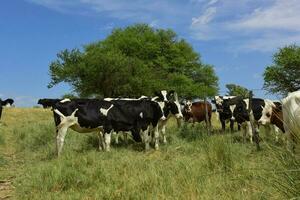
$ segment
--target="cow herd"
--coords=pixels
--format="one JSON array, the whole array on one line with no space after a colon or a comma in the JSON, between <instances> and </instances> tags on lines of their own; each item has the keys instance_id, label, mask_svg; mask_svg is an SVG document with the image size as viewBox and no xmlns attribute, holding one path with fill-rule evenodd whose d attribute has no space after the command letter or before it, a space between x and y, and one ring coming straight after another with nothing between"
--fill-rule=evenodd
<instances>
[{"instance_id":1,"label":"cow herd","mask_svg":"<svg viewBox=\"0 0 300 200\"><path fill-rule=\"evenodd\" d=\"M127 98L115 98L93 99L41 99L37 102L45 107L51 107L53 111L57 135L57 152L60 156L63 146L65 137L69 128L80 133L97 132L99 143L99 150L103 150L110 151L111 136L113 132L131 132L133 139L137 142L144 142L146 151L150 148L150 142L153 141L155 150L159 148L159 139L160 133L162 134L164 143L166 143L165 128L168 119L173 116L180 121L183 117L177 95L174 91L164 91L157 93L157 96L151 98L149 97L143 96L137 99Z\"/></svg>"},{"instance_id":2,"label":"cow herd","mask_svg":"<svg viewBox=\"0 0 300 200\"><path fill-rule=\"evenodd\" d=\"M167 121L172 117L176 118L179 126L182 120L193 123L198 122L205 121L208 129L211 129L211 118L213 110L212 104L207 101L192 102L187 100L179 102L177 92L164 90L156 93L154 97L141 96L140 98L115 98L93 99L39 99L38 103L45 108L52 108L56 129L56 137L57 155L61 154L66 134L69 128L80 133L97 132L99 143L99 150L103 150L110 151L111 136L113 132L117 134L123 133L125 141L127 143L127 134L130 132L134 141L139 142L143 142L147 151L150 147L151 141L155 149L159 149L159 145L160 135L163 139L163 143L167 143L166 130ZM300 91L290 93L290 94L280 102L275 102L267 99L251 98L244 98L237 96L215 96L211 102L215 105L215 111L222 127L222 131L225 131L226 122L230 122L230 130L233 131L235 122L238 126L238 130L243 129L244 140L248 134L251 143L255 132L258 133L259 129L259 125L264 125L267 132L274 129L278 139L279 130L287 135L289 148L294 149L294 142L300 138L296 138L299 133L300 125L296 122L300 122ZM14 103L11 98L4 101L0 100L0 118L1 120L2 106L10 106Z\"/></svg>"}]
</instances>

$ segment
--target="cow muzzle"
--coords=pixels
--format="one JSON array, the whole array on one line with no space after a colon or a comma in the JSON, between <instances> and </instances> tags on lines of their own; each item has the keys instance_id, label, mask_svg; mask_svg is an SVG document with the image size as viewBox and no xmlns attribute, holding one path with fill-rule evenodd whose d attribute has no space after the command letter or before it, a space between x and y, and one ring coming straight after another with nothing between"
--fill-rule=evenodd
<instances>
[{"instance_id":1,"label":"cow muzzle","mask_svg":"<svg viewBox=\"0 0 300 200\"><path fill-rule=\"evenodd\" d=\"M266 121L261 119L257 121L259 122L258 123L262 125L266 125Z\"/></svg>"},{"instance_id":2,"label":"cow muzzle","mask_svg":"<svg viewBox=\"0 0 300 200\"><path fill-rule=\"evenodd\" d=\"M175 118L178 119L184 118L183 117L183 115L181 114L175 114Z\"/></svg>"},{"instance_id":3,"label":"cow muzzle","mask_svg":"<svg viewBox=\"0 0 300 200\"><path fill-rule=\"evenodd\" d=\"M167 120L166 119L165 115L164 117L163 115L160 119L163 121Z\"/></svg>"}]
</instances>

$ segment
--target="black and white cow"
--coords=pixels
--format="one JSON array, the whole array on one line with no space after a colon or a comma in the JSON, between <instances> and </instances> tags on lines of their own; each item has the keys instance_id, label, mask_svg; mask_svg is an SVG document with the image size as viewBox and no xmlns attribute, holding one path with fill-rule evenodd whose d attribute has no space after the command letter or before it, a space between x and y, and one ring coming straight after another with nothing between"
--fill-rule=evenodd
<instances>
[{"instance_id":1,"label":"black and white cow","mask_svg":"<svg viewBox=\"0 0 300 200\"><path fill-rule=\"evenodd\" d=\"M249 106L249 99L243 99L240 97L235 97L223 103L228 104L223 106L231 106L231 109L233 109L232 118L232 120L236 121L243 128L244 132L244 139L247 133L248 134L250 138L250 142L252 143L253 142L252 137L253 139L253 130L250 121L251 119L253 123L253 127L258 134L259 130L259 125L258 121L259 121L261 117L263 112L263 108L267 105L267 100L262 99L258 98L252 98L252 105L250 111L250 116L248 112ZM274 127L269 125L265 125L266 132L269 134L270 132Z\"/></svg>"},{"instance_id":2,"label":"black and white cow","mask_svg":"<svg viewBox=\"0 0 300 200\"><path fill-rule=\"evenodd\" d=\"M14 101L13 99L8 99L4 100L4 101L0 99L0 121L1 119L3 107L11 107L13 105Z\"/></svg>"},{"instance_id":3,"label":"black and white cow","mask_svg":"<svg viewBox=\"0 0 300 200\"><path fill-rule=\"evenodd\" d=\"M177 120L178 125L180 126L183 116L181 112L180 105L178 99L177 93L174 91L169 91L163 90L159 92L155 92L156 96L151 98L146 96L141 96L141 97L137 99L125 98L106 98L103 100L115 102L122 101L124 102L129 101L135 101L144 99L151 100L158 103L166 118L166 120L159 120L158 124L158 128L159 136L161 132L162 134L164 143L167 143L166 136L166 126L167 122L171 117L175 117ZM153 139L155 144L155 148L158 149L158 139L154 137L159 137L153 131L153 135L152 139ZM128 133L124 132L125 141L127 141L127 134ZM116 137L116 143L118 140L118 134Z\"/></svg>"},{"instance_id":4,"label":"black and white cow","mask_svg":"<svg viewBox=\"0 0 300 200\"><path fill-rule=\"evenodd\" d=\"M166 133L166 125L168 121L171 117L175 117L177 121L178 126L180 126L183 119L183 116L180 104L178 98L177 93L173 91L172 91L168 93L165 92L167 99L167 101L162 101L162 95L160 96L153 97L152 100L157 102L163 110L164 114L164 116L168 119L164 120L160 120L158 125L159 133L162 133L163 139L163 143L167 144Z\"/></svg>"},{"instance_id":5,"label":"black and white cow","mask_svg":"<svg viewBox=\"0 0 300 200\"><path fill-rule=\"evenodd\" d=\"M100 112L100 109L108 109L112 104L108 102L95 99L85 100L73 100L66 99L59 101L52 105L56 129L57 137L56 135L57 148L57 152L58 156L60 155L63 147L65 137L67 133L68 127L75 131L81 133L97 132L99 141L99 151L106 147L105 146L102 133L103 129L102 129L105 118Z\"/></svg>"},{"instance_id":6,"label":"black and white cow","mask_svg":"<svg viewBox=\"0 0 300 200\"><path fill-rule=\"evenodd\" d=\"M2 101L2 106L6 107L10 107L13 106L14 100L10 98L9 98L4 101Z\"/></svg>"},{"instance_id":7,"label":"black and white cow","mask_svg":"<svg viewBox=\"0 0 300 200\"><path fill-rule=\"evenodd\" d=\"M43 108L50 108L58 102L62 100L63 99L56 99L42 98L44 99L39 99L37 104L39 104L43 106Z\"/></svg>"},{"instance_id":8,"label":"black and white cow","mask_svg":"<svg viewBox=\"0 0 300 200\"><path fill-rule=\"evenodd\" d=\"M215 96L213 100L212 99L212 103L214 103L216 107L216 111L217 117L220 121L222 126L222 130L224 133L225 129L225 126L228 121L230 122L230 128L232 133L234 129L234 123L233 114L234 108L233 101L230 101L230 99L233 99L237 96ZM240 131L240 128L238 124L238 128Z\"/></svg>"},{"instance_id":9,"label":"black and white cow","mask_svg":"<svg viewBox=\"0 0 300 200\"><path fill-rule=\"evenodd\" d=\"M140 133L143 133L143 138L145 145L145 149L148 151L151 133L153 129L155 136L155 147L157 150L158 146L159 133L158 130L158 121L166 119L161 108L158 103L147 99L140 100L116 100L110 101L113 105L107 109L103 109L101 112L106 118L105 122L103 127L105 135L105 143L109 151L110 139L111 133L114 131L118 132L121 131L131 131L133 137L138 137Z\"/></svg>"},{"instance_id":10,"label":"black and white cow","mask_svg":"<svg viewBox=\"0 0 300 200\"><path fill-rule=\"evenodd\" d=\"M105 148L108 152L110 149L111 131L131 131L135 140L137 141L141 141L140 132L144 130L144 137L145 147L149 149L149 146L146 134L150 128L155 129L157 134L157 121L165 118L161 109L158 103L149 100L125 101L120 100L116 102L107 101L95 99L72 99L74 100L64 99L52 105L57 133L57 152L60 156L63 146L68 127L77 132L84 133L97 131L99 140L99 150ZM103 132L105 137L103 142Z\"/></svg>"}]
</instances>

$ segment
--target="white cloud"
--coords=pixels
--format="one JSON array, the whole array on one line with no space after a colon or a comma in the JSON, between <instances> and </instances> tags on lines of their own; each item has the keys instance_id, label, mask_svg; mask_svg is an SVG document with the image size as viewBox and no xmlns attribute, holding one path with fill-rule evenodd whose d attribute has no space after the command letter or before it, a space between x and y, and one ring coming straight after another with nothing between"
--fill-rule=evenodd
<instances>
[{"instance_id":1,"label":"white cloud","mask_svg":"<svg viewBox=\"0 0 300 200\"><path fill-rule=\"evenodd\" d=\"M280 46L293 43L300 43L300 4L299 0L237 0L190 0L186 2L182 1L164 0L134 0L130 1L118 0L38 0L27 0L27 1L64 13L104 16L111 21L115 20L123 20L130 23L144 22L149 24L154 27L165 27L180 30L183 35L190 35L194 40L215 41L221 42L227 49L253 51L273 51ZM108 24L104 29L109 30L113 28L114 24Z\"/></svg>"},{"instance_id":2,"label":"white cloud","mask_svg":"<svg viewBox=\"0 0 300 200\"><path fill-rule=\"evenodd\" d=\"M191 24L193 27L201 25L205 25L211 22L214 17L215 16L217 11L216 7L210 7L206 9L204 13L200 16L196 18L192 18L192 24Z\"/></svg>"},{"instance_id":3,"label":"white cloud","mask_svg":"<svg viewBox=\"0 0 300 200\"><path fill-rule=\"evenodd\" d=\"M265 9L259 8L255 9L249 16L246 16L236 22L232 23L232 27L237 29L258 30L266 30L270 29L275 30L300 31L300 4L299 0L277 0L274 4L269 7Z\"/></svg>"},{"instance_id":4,"label":"white cloud","mask_svg":"<svg viewBox=\"0 0 300 200\"><path fill-rule=\"evenodd\" d=\"M207 5L210 6L217 3L219 0L210 0Z\"/></svg>"},{"instance_id":5,"label":"white cloud","mask_svg":"<svg viewBox=\"0 0 300 200\"><path fill-rule=\"evenodd\" d=\"M293 43L300 43L300 4L299 0L270 0L263 4L261 2L253 0L251 3L246 0L242 1L244 3L237 6L233 4L223 2L214 6L219 12L206 12L198 18L192 18L191 31L194 38L200 40L216 40L231 41L228 45L228 49L252 51L261 51L266 52L273 51L280 47Z\"/></svg>"}]
</instances>

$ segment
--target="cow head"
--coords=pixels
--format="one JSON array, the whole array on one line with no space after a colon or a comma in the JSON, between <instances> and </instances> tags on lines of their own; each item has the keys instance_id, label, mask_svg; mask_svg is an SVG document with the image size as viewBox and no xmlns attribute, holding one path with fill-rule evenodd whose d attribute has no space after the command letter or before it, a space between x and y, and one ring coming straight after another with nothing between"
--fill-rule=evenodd
<instances>
[{"instance_id":1,"label":"cow head","mask_svg":"<svg viewBox=\"0 0 300 200\"><path fill-rule=\"evenodd\" d=\"M173 92L173 94L172 94L174 99L175 100L166 102L166 107L169 112L173 115L174 115L176 119L182 119L183 117L181 110L181 108L178 98L177 93Z\"/></svg>"},{"instance_id":2,"label":"cow head","mask_svg":"<svg viewBox=\"0 0 300 200\"><path fill-rule=\"evenodd\" d=\"M263 107L262 105L262 115L260 119L259 118L258 123L259 123L263 125L265 125L271 123L271 119L273 114L273 110L276 109L276 105L271 100L267 100L266 98L265 102L265 106Z\"/></svg>"},{"instance_id":3,"label":"cow head","mask_svg":"<svg viewBox=\"0 0 300 200\"><path fill-rule=\"evenodd\" d=\"M171 100L174 96L175 92L174 90L166 91L167 90L162 90L158 92L155 92L155 95L160 98L158 99L161 101L167 102Z\"/></svg>"},{"instance_id":4,"label":"cow head","mask_svg":"<svg viewBox=\"0 0 300 200\"><path fill-rule=\"evenodd\" d=\"M243 100L238 101L235 105L231 105L230 107L233 113L233 115L232 119L238 122L239 123L246 122L244 121L249 121L249 116L247 108L247 105L245 101Z\"/></svg>"},{"instance_id":5,"label":"cow head","mask_svg":"<svg viewBox=\"0 0 300 200\"><path fill-rule=\"evenodd\" d=\"M157 96L151 99L154 101L158 102L163 111L164 114L167 118L170 114L173 115L177 120L177 124L179 119L180 121L183 117L181 110L181 107L178 98L177 93L173 91L168 92L164 91L162 91L158 93L155 93Z\"/></svg>"},{"instance_id":6,"label":"cow head","mask_svg":"<svg viewBox=\"0 0 300 200\"><path fill-rule=\"evenodd\" d=\"M191 113L192 111L192 102L189 100L187 100L185 104L184 109L185 113Z\"/></svg>"},{"instance_id":7,"label":"cow head","mask_svg":"<svg viewBox=\"0 0 300 200\"><path fill-rule=\"evenodd\" d=\"M8 99L7 99L4 101L2 101L2 105L8 107L12 106L14 102L14 100L10 98Z\"/></svg>"}]
</instances>

